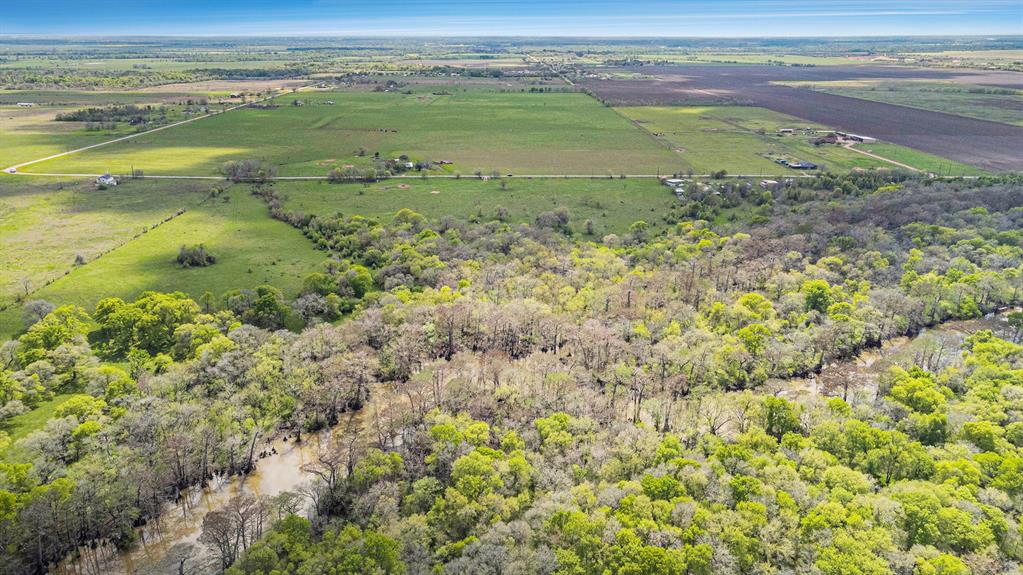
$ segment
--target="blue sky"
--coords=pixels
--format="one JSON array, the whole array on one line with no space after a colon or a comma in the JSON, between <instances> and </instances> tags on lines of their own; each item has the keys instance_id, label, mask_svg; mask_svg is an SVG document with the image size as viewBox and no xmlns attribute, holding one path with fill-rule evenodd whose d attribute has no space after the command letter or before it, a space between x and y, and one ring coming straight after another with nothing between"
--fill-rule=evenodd
<instances>
[{"instance_id":1,"label":"blue sky","mask_svg":"<svg viewBox=\"0 0 1023 575\"><path fill-rule=\"evenodd\" d=\"M1023 35L1023 0L815 0L741 0L689 1L637 0L618 2L599 0L380 0L359 2L335 0L43 0L29 1L9 0L0 13L0 34L77 35L321 35L344 36L646 36L671 37L776 36L948 35Z\"/></svg>"}]
</instances>

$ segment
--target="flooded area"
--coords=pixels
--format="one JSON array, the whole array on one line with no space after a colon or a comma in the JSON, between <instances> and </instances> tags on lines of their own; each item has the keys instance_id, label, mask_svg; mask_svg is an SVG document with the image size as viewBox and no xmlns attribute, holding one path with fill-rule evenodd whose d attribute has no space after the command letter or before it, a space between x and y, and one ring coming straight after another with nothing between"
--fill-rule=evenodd
<instances>
[{"instance_id":1,"label":"flooded area","mask_svg":"<svg viewBox=\"0 0 1023 575\"><path fill-rule=\"evenodd\" d=\"M239 495L272 496L287 492L299 491L315 478L305 467L317 459L324 448L338 449L338 437L354 429L365 441L368 430L362 431L364 414L369 413L376 417L383 412L401 408L397 404L405 402L387 389L375 392L368 405L349 420L317 435L308 436L300 443L278 439L261 447L270 454L259 460L253 472L247 475L216 479L204 487L187 490L178 502L167 504L164 513L139 531L139 541L131 550L119 551L109 546L83 550L79 560L66 562L52 572L64 575L157 574L180 574L196 575L216 572L217 567L207 548L199 542L203 519L209 512L224 508L232 498ZM964 339L978 330L989 329L1001 337L1012 336L1005 312L980 319L950 322L923 331L913 338L903 337L888 341L881 348L864 351L857 358L828 364L817 376L804 379L770 380L766 391L773 391L790 399L811 394L821 394L865 401L874 401L880 376L893 366L920 365L932 370L942 369L961 360L960 350Z\"/></svg>"},{"instance_id":2,"label":"flooded area","mask_svg":"<svg viewBox=\"0 0 1023 575\"><path fill-rule=\"evenodd\" d=\"M390 389L378 388L364 408L345 417L334 427L315 434L303 436L303 441L297 442L290 438L278 438L260 445L260 451L268 455L257 460L253 471L246 475L215 478L202 487L194 487L184 491L178 501L167 503L161 516L138 530L138 541L131 549L121 551L110 545L81 549L79 558L63 562L50 572L59 575L161 575L165 574L202 575L217 573L219 565L208 548L199 541L204 518L211 512L224 509L233 498L244 495L272 497L286 492L301 493L317 476L306 467L317 461L323 453L343 451L351 436L356 435L359 442L365 443L373 430L366 429L363 421L365 414L385 414L402 402Z\"/></svg>"},{"instance_id":3,"label":"flooded area","mask_svg":"<svg viewBox=\"0 0 1023 575\"><path fill-rule=\"evenodd\" d=\"M811 394L820 394L852 400L872 402L876 397L880 377L896 366L906 368L917 365L934 372L961 362L961 347L966 337L980 330L991 330L997 336L1010 339L1013 331L1008 324L1008 309L996 314L989 314L983 318L947 322L931 328L926 328L914 337L900 337L886 341L880 348L864 350L856 358L829 363L819 374L805 379L771 380L768 384L782 396L791 399Z\"/></svg>"},{"instance_id":4,"label":"flooded area","mask_svg":"<svg viewBox=\"0 0 1023 575\"><path fill-rule=\"evenodd\" d=\"M198 541L204 517L210 512L223 508L233 497L241 495L272 496L288 491L296 491L312 479L313 475L302 468L315 460L321 446L329 442L330 430L321 434L309 436L301 443L279 439L264 445L270 455L257 461L254 471L244 476L216 477L203 488L196 487L183 491L179 501L166 504L162 515L139 530L139 540L131 550L119 551L109 546L82 550L82 556L79 560L61 565L54 573L71 575L142 574L184 573L189 574L210 573L215 571L216 567L204 546Z\"/></svg>"}]
</instances>

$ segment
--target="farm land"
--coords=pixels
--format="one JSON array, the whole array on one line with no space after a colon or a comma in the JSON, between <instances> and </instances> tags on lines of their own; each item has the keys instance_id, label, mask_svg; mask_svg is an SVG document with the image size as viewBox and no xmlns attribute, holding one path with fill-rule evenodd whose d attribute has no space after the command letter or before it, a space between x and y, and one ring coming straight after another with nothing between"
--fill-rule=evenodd
<instances>
[{"instance_id":1,"label":"farm land","mask_svg":"<svg viewBox=\"0 0 1023 575\"><path fill-rule=\"evenodd\" d=\"M19 179L14 187L5 179L2 200L26 206L8 210L1 221L0 238L6 248L0 256L0 269L4 269L4 300L9 303L22 287L21 278L32 278L26 298L77 304L91 310L97 300L110 295L130 299L146 290L183 291L197 299L208 290L218 296L231 289L252 288L264 284L274 285L290 297L296 295L303 275L316 270L324 258L295 228L269 217L265 203L251 193L250 186L233 186L212 197L210 183L130 181L113 190L85 192L85 184L56 194L49 183L27 188L25 179ZM174 261L181 246L204 245L217 260L214 266L184 269ZM20 329L20 306L10 305L0 313L0 334L10 335ZM81 265L73 264L79 251L85 258Z\"/></svg>"},{"instance_id":2,"label":"farm land","mask_svg":"<svg viewBox=\"0 0 1023 575\"><path fill-rule=\"evenodd\" d=\"M779 167L776 161L811 162L826 169L840 172L858 168L893 167L891 163L836 144L814 145L813 141L830 132L829 128L765 109L746 106L695 106L661 107L618 107L620 112L671 145L697 173L708 173L720 170L747 175L787 173L792 171ZM975 175L982 172L973 167L898 146L889 146L874 154L924 170L938 172L933 167L943 167L942 174ZM895 155L914 161L899 160ZM780 130L794 130L782 135Z\"/></svg>"},{"instance_id":3,"label":"farm land","mask_svg":"<svg viewBox=\"0 0 1023 575\"><path fill-rule=\"evenodd\" d=\"M163 124L191 117L199 100L214 111L258 96L277 89L272 105L243 109L27 167L22 172L101 173L220 176L224 161L253 159L276 165L279 176L322 178L333 168L374 166L374 158L445 161L422 173L446 178L408 177L364 184L331 184L324 181L281 181L273 184L288 210L317 216L360 215L387 221L401 208L410 208L435 221L445 217L527 224L543 212L563 207L572 214L569 229L586 238L625 233L633 221L644 220L657 230L679 201L653 179L617 176L725 172L774 177L800 174L777 165L776 159L812 162L831 172L905 165L946 176L976 175L1021 161L1012 145L1020 130L1015 112L1017 77L1005 72L890 67L848 56L749 54L726 65L712 62L732 54L700 52L696 65L660 65L692 56L678 53L636 57L643 49L599 54L588 49L536 52L524 47L495 53L448 50L409 52L381 46L369 54L335 53L325 61L347 72L267 79L230 77L232 70L277 70L315 59L307 54L233 60L231 56L98 57L71 59L66 68L119 77L155 71L177 74L202 68L226 74L122 90L69 90L50 87L0 91L0 164L6 166L131 134L142 128L123 122L87 127L85 122L56 122L56 114L128 104L163 109ZM146 289L183 289L193 296L270 283L293 295L303 274L319 268L324 258L297 231L270 218L264 203L250 193L250 186L208 181L130 180L113 190L97 191L90 181L5 176L0 181L0 265L0 320L5 334L20 330L17 298L39 298L91 306L114 286L127 299ZM923 114L930 137L913 127L911 141L894 144L882 125L862 119L892 111ZM219 260L212 268L182 269L172 261L181 245L204 243ZM851 146L812 144L818 135L836 127L878 137L881 141ZM1 69L45 68L50 59L6 59ZM659 65L606 66L615 57L659 61ZM724 212L717 223L750 214ZM227 187L222 197L210 198L210 189ZM528 178L568 174L593 178ZM979 151L955 142L979 142ZM840 97L841 111L828 105Z\"/></svg>"},{"instance_id":4,"label":"farm land","mask_svg":"<svg viewBox=\"0 0 1023 575\"><path fill-rule=\"evenodd\" d=\"M1023 91L1006 88L989 87L946 82L941 83L912 81L898 82L880 81L858 82L838 82L814 83L793 83L799 87L804 87L821 92L969 117L1019 126L1023 126Z\"/></svg>"},{"instance_id":5,"label":"farm land","mask_svg":"<svg viewBox=\"0 0 1023 575\"><path fill-rule=\"evenodd\" d=\"M449 161L448 171L472 174L475 170L535 174L669 173L680 168L681 159L625 120L584 93L504 93L478 90L445 93L303 92L277 97L272 109L243 109L176 128L31 166L27 171L58 173L130 173L131 166L151 174L217 175L224 161L256 157L278 166L280 176L324 176L333 167L371 167L376 152L385 159L406 155L412 160Z\"/></svg>"},{"instance_id":6,"label":"farm land","mask_svg":"<svg viewBox=\"0 0 1023 575\"><path fill-rule=\"evenodd\" d=\"M199 204L206 196L211 186L207 183L144 181L133 182L120 187L116 193L102 193L90 182L74 179L1 178L0 183L0 242L3 246L0 256L0 306L9 307L18 296L38 289L76 267L75 262L78 255L86 263L127 242L142 231L175 215L178 210L189 209Z\"/></svg>"},{"instance_id":7,"label":"farm land","mask_svg":"<svg viewBox=\"0 0 1023 575\"><path fill-rule=\"evenodd\" d=\"M346 216L360 215L386 221L400 209L409 208L436 222L448 216L458 219L488 221L500 218L510 223L532 223L540 213L562 207L571 213L570 226L574 233L585 236L586 220L592 222L593 233L589 237L596 240L607 234L624 234L636 220L645 220L655 229L663 227L663 216L679 203L657 180L633 178L605 178L595 179L511 179L483 181L473 179L391 180L369 184L332 184L325 182L278 182L274 187L285 199L284 206L289 211L326 217L338 214Z\"/></svg>"},{"instance_id":8,"label":"farm land","mask_svg":"<svg viewBox=\"0 0 1023 575\"><path fill-rule=\"evenodd\" d=\"M0 95L0 161L3 167L110 140L115 138L224 109L239 102L226 98L228 93L218 94L178 92L103 92L36 90L1 90ZM125 120L113 122L57 121L57 116L89 108L103 109L129 105L141 108L147 117L147 124L135 125ZM35 104L30 107L22 107L17 104L25 102Z\"/></svg>"},{"instance_id":9,"label":"farm land","mask_svg":"<svg viewBox=\"0 0 1023 575\"><path fill-rule=\"evenodd\" d=\"M840 130L868 136L991 171L1023 170L1023 157L1016 151L1023 148L1023 127L961 116L784 86L777 82L818 82L857 79L946 79L996 87L1017 87L1023 82L1019 74L1010 73L964 72L959 70L911 69L877 66L838 66L816 67L690 65L686 66L632 66L619 69L641 74L652 79L636 80L607 79L607 74L592 74L581 83L593 94L606 103L617 106L737 104L761 107Z\"/></svg>"}]
</instances>

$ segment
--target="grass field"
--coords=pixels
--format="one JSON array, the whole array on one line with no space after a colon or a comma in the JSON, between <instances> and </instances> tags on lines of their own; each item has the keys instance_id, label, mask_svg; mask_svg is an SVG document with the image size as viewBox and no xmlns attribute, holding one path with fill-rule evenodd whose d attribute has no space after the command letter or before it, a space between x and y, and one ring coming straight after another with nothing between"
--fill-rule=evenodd
<instances>
[{"instance_id":1,"label":"grass field","mask_svg":"<svg viewBox=\"0 0 1023 575\"><path fill-rule=\"evenodd\" d=\"M856 148L891 159L898 162L913 166L920 170L942 176L972 176L984 174L982 170L960 163L906 147L888 143L879 142L867 144L856 144Z\"/></svg>"},{"instance_id":2,"label":"grass field","mask_svg":"<svg viewBox=\"0 0 1023 575\"><path fill-rule=\"evenodd\" d=\"M622 113L680 150L683 158L700 174L724 169L730 173L757 174L773 174L798 173L775 164L772 158L783 157L790 160L811 161L832 170L845 170L857 167L874 167L884 163L840 148L816 148L808 143L810 138L801 136L777 136L779 128L826 128L760 108L723 106L719 107L628 107L619 109Z\"/></svg>"},{"instance_id":3,"label":"grass field","mask_svg":"<svg viewBox=\"0 0 1023 575\"><path fill-rule=\"evenodd\" d=\"M81 255L88 261L126 242L143 230L175 214L178 209L195 207L206 195L212 184L187 182L128 181L116 188L104 191L95 189L91 182L13 177L0 177L0 277L0 307L12 304L16 296L24 292L26 280L29 290L35 290L73 269L76 256Z\"/></svg>"},{"instance_id":4,"label":"grass field","mask_svg":"<svg viewBox=\"0 0 1023 575\"><path fill-rule=\"evenodd\" d=\"M0 168L106 141L135 132L136 128L125 122L117 122L115 129L85 130L86 122L53 121L57 115L83 108L125 104L164 106L168 122L186 119L184 102L197 96L181 92L97 92L32 90L0 91ZM211 101L208 105L213 110L229 105ZM29 108L18 107L17 102L30 102L37 105Z\"/></svg>"},{"instance_id":5,"label":"grass field","mask_svg":"<svg viewBox=\"0 0 1023 575\"><path fill-rule=\"evenodd\" d=\"M161 132L32 166L28 170L63 173L128 172L133 165L149 174L216 174L226 160L259 157L280 166L280 175L325 175L331 167L347 165L370 165L375 151L385 159L405 154L414 160L447 160L455 163L450 168L470 175L474 170L546 174L569 173L605 175L609 172L648 173L678 169L679 157L609 109L582 93L504 93L473 90L440 94L325 92L292 94L278 99L280 107L273 109L244 109ZM303 101L303 106L290 105L295 99Z\"/></svg>"},{"instance_id":6,"label":"grass field","mask_svg":"<svg viewBox=\"0 0 1023 575\"><path fill-rule=\"evenodd\" d=\"M25 456L25 450L16 445L17 441L36 431L43 429L58 407L74 395L69 393L55 395L51 400L40 402L31 410L7 420L5 425L0 425L0 430L8 434L12 445L5 450L0 450L0 462L24 462Z\"/></svg>"},{"instance_id":7,"label":"grass field","mask_svg":"<svg viewBox=\"0 0 1023 575\"><path fill-rule=\"evenodd\" d=\"M794 161L810 161L830 171L843 171L858 168L892 167L892 164L834 145L813 146L812 141L817 136L802 134L779 136L778 129L786 128L827 131L827 127L762 108L738 106L698 107L665 107L644 106L617 108L623 115L635 121L680 152L683 159L699 174L722 170L735 174L794 174L799 172L779 166L774 161L775 157ZM944 163L947 172L958 175L980 173L978 169L899 146L876 146L875 153L926 171L930 165ZM899 158L888 155L897 153Z\"/></svg>"},{"instance_id":8,"label":"grass field","mask_svg":"<svg viewBox=\"0 0 1023 575\"><path fill-rule=\"evenodd\" d=\"M19 58L0 63L0 69L12 69L16 68L29 69L54 69L77 70L96 72L152 71L163 72L179 72L191 70L220 69L279 69L298 60L293 58L288 60L226 60L201 60L154 58L105 58L73 59L51 58Z\"/></svg>"},{"instance_id":9,"label":"grass field","mask_svg":"<svg viewBox=\"0 0 1023 575\"><path fill-rule=\"evenodd\" d=\"M91 91L69 90L0 90L0 106L13 106L20 102L31 102L41 106L92 106L122 104L155 104L202 95L181 91L155 91L151 92L135 91Z\"/></svg>"},{"instance_id":10,"label":"grass field","mask_svg":"<svg viewBox=\"0 0 1023 575\"><path fill-rule=\"evenodd\" d=\"M198 298L208 290L218 295L230 289L249 288L266 283L279 287L289 296L295 295L305 274L316 269L324 258L298 231L284 223L271 219L263 201L252 195L247 186L235 186L220 197L192 207L185 213L130 241L97 259L89 262L29 296L58 304L73 303L91 309L97 300L109 296L132 298L144 290L182 291ZM206 268L182 269L174 260L181 245L204 243L218 262ZM21 327L21 309L15 306L0 314L0 335L14 335Z\"/></svg>"},{"instance_id":11,"label":"grass field","mask_svg":"<svg viewBox=\"0 0 1023 575\"><path fill-rule=\"evenodd\" d=\"M508 210L508 222L532 222L539 213L563 206L571 212L571 225L576 232L583 233L585 220L590 219L594 225L594 236L598 238L608 233L624 233L633 222L642 219L653 225L661 225L661 215L678 202L669 190L654 179L508 179L503 190L499 181L484 182L473 178L464 178L460 180L392 180L374 184L332 184L324 182L279 182L274 186L286 199L286 207L293 211L324 216L340 213L344 215L360 215L387 220L402 208L408 208L435 220L447 215L467 219L479 216L485 220L493 219L499 207Z\"/></svg>"}]
</instances>

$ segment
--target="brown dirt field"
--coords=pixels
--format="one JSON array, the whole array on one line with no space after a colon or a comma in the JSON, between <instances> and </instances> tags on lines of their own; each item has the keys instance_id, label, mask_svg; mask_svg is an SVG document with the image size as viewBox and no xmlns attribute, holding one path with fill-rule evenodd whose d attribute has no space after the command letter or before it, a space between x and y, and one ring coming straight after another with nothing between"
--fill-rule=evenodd
<instances>
[{"instance_id":1,"label":"brown dirt field","mask_svg":"<svg viewBox=\"0 0 1023 575\"><path fill-rule=\"evenodd\" d=\"M585 80L582 85L601 100L616 105L666 105L731 104L759 106L845 131L873 137L997 172L1023 170L1023 127L818 92L770 83L776 81L824 81L889 78L910 79L939 79L1004 86L1019 82L1023 85L1023 74L940 70L897 67L828 66L811 68L768 66L647 66L627 68L629 72L641 72L656 79L650 80Z\"/></svg>"}]
</instances>

